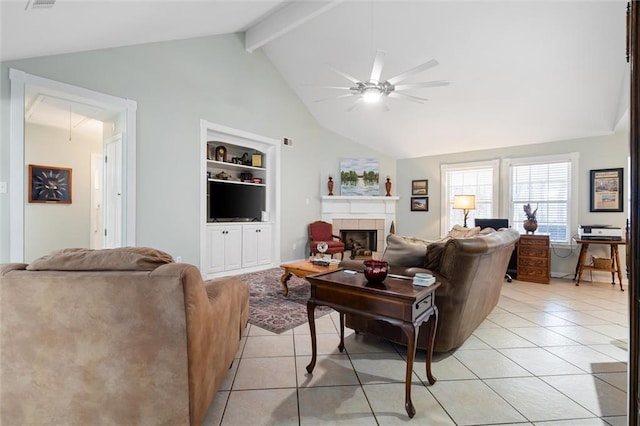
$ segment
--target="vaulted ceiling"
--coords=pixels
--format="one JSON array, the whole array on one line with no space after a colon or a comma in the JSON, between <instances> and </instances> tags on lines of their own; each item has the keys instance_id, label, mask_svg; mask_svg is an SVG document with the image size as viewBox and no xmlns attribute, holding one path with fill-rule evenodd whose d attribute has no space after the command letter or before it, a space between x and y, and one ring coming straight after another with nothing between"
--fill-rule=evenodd
<instances>
[{"instance_id":1,"label":"vaulted ceiling","mask_svg":"<svg viewBox=\"0 0 640 426\"><path fill-rule=\"evenodd\" d=\"M328 129L396 158L405 158L561 140L609 134L624 127L628 113L628 66L625 60L625 22L626 2L622 1L381 1L332 0L316 1L86 1L58 0L52 9L35 9L25 0L0 1L1 29L0 60L7 60L167 40L244 31L247 50L262 49L319 123ZM377 49L386 52L381 81L435 58L439 65L409 77L404 84L436 80L450 80L449 86L412 89L403 93L429 99L422 104L403 99L383 98L383 105L360 103L351 110L357 95L320 101L350 92L313 86L353 86L352 82L330 68L334 67L360 80L368 80Z\"/></svg>"}]
</instances>

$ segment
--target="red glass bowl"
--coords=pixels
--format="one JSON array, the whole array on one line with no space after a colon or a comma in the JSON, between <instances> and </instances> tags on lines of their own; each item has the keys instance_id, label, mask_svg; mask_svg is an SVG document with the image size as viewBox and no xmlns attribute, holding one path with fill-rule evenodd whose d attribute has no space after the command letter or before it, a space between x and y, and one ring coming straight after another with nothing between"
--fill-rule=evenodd
<instances>
[{"instance_id":1,"label":"red glass bowl","mask_svg":"<svg viewBox=\"0 0 640 426\"><path fill-rule=\"evenodd\" d=\"M388 262L384 261L374 260L365 260L364 263L364 274L369 282L379 283L383 281L387 277L388 271Z\"/></svg>"}]
</instances>

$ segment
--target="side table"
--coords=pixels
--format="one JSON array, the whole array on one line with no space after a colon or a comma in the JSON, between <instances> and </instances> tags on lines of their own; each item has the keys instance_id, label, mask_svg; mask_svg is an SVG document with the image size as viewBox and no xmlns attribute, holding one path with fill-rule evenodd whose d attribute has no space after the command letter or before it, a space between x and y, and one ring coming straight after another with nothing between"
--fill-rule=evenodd
<instances>
[{"instance_id":1,"label":"side table","mask_svg":"<svg viewBox=\"0 0 640 426\"><path fill-rule=\"evenodd\" d=\"M340 340L338 348L341 353L344 349L344 321L345 313L359 314L400 327L408 340L405 385L405 409L411 419L415 414L415 409L411 399L411 381L419 328L424 323L428 323L428 348L426 352L426 373L429 384L434 384L436 380L431 373L431 363L438 317L438 311L435 305L435 291L441 283L436 283L428 287L413 286L410 278L387 277L382 283L369 283L361 272L340 270L306 277L310 283L311 295L307 305L307 310L311 336L312 358L306 369L311 375L316 363L317 348L314 310L316 306L322 305L331 307L340 313Z\"/></svg>"},{"instance_id":2,"label":"side table","mask_svg":"<svg viewBox=\"0 0 640 426\"><path fill-rule=\"evenodd\" d=\"M575 242L581 245L580 253L576 267L576 273L574 277L577 287L579 284L584 270L606 271L611 273L612 281L611 285L615 285L615 274L617 273L621 292L624 291L622 284L622 276L620 264L618 246L621 245L626 244L626 240L588 240L580 239ZM586 265L586 258L589 247L592 244L605 244L610 246L611 265L608 267L599 267Z\"/></svg>"}]
</instances>

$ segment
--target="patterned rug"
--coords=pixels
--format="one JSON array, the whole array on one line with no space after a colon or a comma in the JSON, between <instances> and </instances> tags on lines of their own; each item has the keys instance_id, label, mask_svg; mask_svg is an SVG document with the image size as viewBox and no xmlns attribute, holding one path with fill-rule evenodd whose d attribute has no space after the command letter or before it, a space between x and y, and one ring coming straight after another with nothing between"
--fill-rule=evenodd
<instances>
[{"instance_id":1,"label":"patterned rug","mask_svg":"<svg viewBox=\"0 0 640 426\"><path fill-rule=\"evenodd\" d=\"M306 304L310 296L310 289L309 284L305 279L292 276L288 282L289 293L286 297L281 294L283 289L280 279L284 271L279 268L274 268L263 271L239 275L238 277L249 284L249 319L250 323L278 334L302 324L307 323L307 313ZM332 312L331 308L319 306L315 310L315 317L318 318Z\"/></svg>"}]
</instances>

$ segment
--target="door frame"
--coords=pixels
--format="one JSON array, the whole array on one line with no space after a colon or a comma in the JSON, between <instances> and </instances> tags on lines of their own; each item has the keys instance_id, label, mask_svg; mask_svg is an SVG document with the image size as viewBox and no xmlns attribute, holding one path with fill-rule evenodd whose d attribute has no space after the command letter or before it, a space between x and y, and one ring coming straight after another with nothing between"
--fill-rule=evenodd
<instances>
[{"instance_id":1,"label":"door frame","mask_svg":"<svg viewBox=\"0 0 640 426\"><path fill-rule=\"evenodd\" d=\"M9 74L11 85L10 108L10 143L9 222L10 226L9 245L9 258L11 262L24 262L24 213L26 170L24 162L24 147L25 89L28 84L47 90L63 93L70 97L87 99L110 110L117 110L126 114L126 122L124 131L123 164L123 210L124 244L131 246L135 245L136 182L136 120L137 102L29 74L20 70L11 68Z\"/></svg>"}]
</instances>

